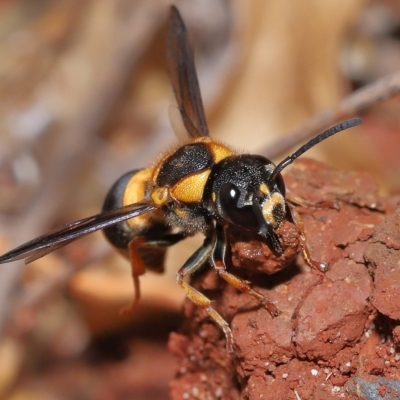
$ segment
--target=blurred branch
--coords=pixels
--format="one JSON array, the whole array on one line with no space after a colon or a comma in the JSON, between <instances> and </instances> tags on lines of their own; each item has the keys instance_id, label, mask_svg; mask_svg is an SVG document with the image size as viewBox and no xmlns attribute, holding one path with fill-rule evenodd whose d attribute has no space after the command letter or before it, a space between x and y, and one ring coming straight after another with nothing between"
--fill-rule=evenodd
<instances>
[{"instance_id":1,"label":"blurred branch","mask_svg":"<svg viewBox=\"0 0 400 400\"><path fill-rule=\"evenodd\" d=\"M280 139L263 149L262 154L266 154L270 158L278 157L300 143L310 139L316 134L321 132L328 127L342 120L355 116L376 104L388 99L400 93L400 70L356 91L344 99L335 106L316 115L310 118L296 128L288 132Z\"/></svg>"}]
</instances>

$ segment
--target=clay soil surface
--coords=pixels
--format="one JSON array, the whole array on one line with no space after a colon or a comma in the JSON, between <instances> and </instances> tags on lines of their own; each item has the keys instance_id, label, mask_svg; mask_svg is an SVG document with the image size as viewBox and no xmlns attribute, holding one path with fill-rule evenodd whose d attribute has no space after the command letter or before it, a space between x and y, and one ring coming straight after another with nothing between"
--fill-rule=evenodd
<instances>
[{"instance_id":1,"label":"clay soil surface","mask_svg":"<svg viewBox=\"0 0 400 400\"><path fill-rule=\"evenodd\" d=\"M285 176L287 190L304 200L302 206L296 207L303 220L308 245L312 259L328 265L328 272L322 273L308 266L301 254L298 228L289 222L283 224L279 233L286 247L283 257L274 257L267 245L233 230L229 232L231 248L227 259L231 260L230 271L250 281L254 288L273 301L281 313L274 318L251 297L222 282L210 268L193 278L193 285L213 300L213 305L231 325L235 339L235 352L232 357L226 352L224 335L200 308L187 301L185 305L186 320L180 332L170 336L169 347L178 360L177 374L171 385L172 399L365 399L399 399L400 357L398 345L400 341L400 255L400 208L379 196L377 185L367 173L342 172L318 162L305 159L297 161Z\"/></svg>"}]
</instances>

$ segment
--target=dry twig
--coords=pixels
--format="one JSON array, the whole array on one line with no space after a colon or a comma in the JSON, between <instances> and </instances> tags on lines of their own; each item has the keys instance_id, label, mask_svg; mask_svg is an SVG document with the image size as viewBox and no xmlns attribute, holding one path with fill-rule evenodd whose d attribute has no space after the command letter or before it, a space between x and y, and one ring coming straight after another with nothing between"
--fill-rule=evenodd
<instances>
[{"instance_id":1,"label":"dry twig","mask_svg":"<svg viewBox=\"0 0 400 400\"><path fill-rule=\"evenodd\" d=\"M326 128L340 121L357 115L376 104L388 99L396 95L400 92L400 71L382 78L375 82L356 91L344 99L335 106L316 115L307 120L296 128L288 132L281 138L274 143L263 149L262 153L273 159L288 151L294 146L311 138L317 133L321 132Z\"/></svg>"}]
</instances>

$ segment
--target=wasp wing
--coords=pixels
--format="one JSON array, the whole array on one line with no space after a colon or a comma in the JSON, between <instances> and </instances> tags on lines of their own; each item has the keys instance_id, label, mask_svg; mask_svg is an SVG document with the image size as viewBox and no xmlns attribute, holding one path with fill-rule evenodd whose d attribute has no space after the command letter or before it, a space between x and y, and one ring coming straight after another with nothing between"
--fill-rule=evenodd
<instances>
[{"instance_id":1,"label":"wasp wing","mask_svg":"<svg viewBox=\"0 0 400 400\"><path fill-rule=\"evenodd\" d=\"M51 231L20 246L14 249L0 257L0 263L4 263L24 259L26 264L58 249L83 236L134 217L147 213L158 208L150 201L143 201L141 202L129 205L69 223L61 227Z\"/></svg>"},{"instance_id":2,"label":"wasp wing","mask_svg":"<svg viewBox=\"0 0 400 400\"><path fill-rule=\"evenodd\" d=\"M183 21L178 10L175 6L171 6L167 42L167 65L174 92L183 121L188 133L192 138L196 138L209 135L196 71L194 61L194 56L189 44L187 31Z\"/></svg>"}]
</instances>

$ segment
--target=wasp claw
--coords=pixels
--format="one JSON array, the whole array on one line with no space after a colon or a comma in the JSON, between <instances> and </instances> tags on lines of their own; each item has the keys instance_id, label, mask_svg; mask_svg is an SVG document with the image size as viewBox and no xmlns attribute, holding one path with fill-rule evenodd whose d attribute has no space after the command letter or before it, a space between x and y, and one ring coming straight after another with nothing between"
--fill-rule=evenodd
<instances>
[{"instance_id":1,"label":"wasp claw","mask_svg":"<svg viewBox=\"0 0 400 400\"><path fill-rule=\"evenodd\" d=\"M324 273L328 271L328 265L326 263L320 262L312 261L312 267L319 271Z\"/></svg>"},{"instance_id":2,"label":"wasp claw","mask_svg":"<svg viewBox=\"0 0 400 400\"><path fill-rule=\"evenodd\" d=\"M263 302L263 305L268 311L271 315L272 317L276 317L281 314L280 310L272 303L269 301L267 300Z\"/></svg>"}]
</instances>

